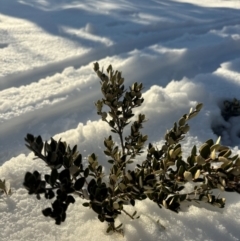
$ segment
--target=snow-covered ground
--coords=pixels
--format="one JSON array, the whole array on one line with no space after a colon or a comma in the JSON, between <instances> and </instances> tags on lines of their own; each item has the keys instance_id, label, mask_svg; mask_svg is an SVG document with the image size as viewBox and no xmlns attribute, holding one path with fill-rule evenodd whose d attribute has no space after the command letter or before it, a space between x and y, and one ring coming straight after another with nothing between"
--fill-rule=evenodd
<instances>
[{"instance_id":1,"label":"snow-covered ground","mask_svg":"<svg viewBox=\"0 0 240 241\"><path fill-rule=\"evenodd\" d=\"M82 206L81 199L69 208L66 222L57 227L52 220L43 217L40 211L48 205L46 201L37 201L34 196L29 196L22 185L25 172L35 170L48 171L43 163L33 159L33 155L25 147L24 138L27 133L41 135L46 141L52 136L57 139L61 138L73 146L77 144L80 152L86 157L95 151L102 165L106 167L107 160L102 152L104 137L109 136L109 128L98 117L93 103L101 97L98 80L92 68L94 62L98 61L101 66L106 68L109 64L123 73L127 85L137 81L144 84L144 105L136 111L146 114L148 120L142 132L149 135L149 141L160 146L167 129L194 105L198 102L204 103L204 108L196 118L190 122L191 130L182 144L187 156L194 143L198 146L209 138L217 140L217 135L213 133L213 129L222 136L222 143L231 146L234 153L240 154L240 117L232 117L227 123L221 115L221 107L224 100L240 99L240 0L114 0L0 0L0 169L0 179L7 179L11 184L13 194L9 197L0 197L0 241L31 240L68 241L83 240L171 240L199 241L206 240L240 240L240 197L236 194L220 194L227 197L227 204L222 213L193 206L186 211L176 214L168 210L159 209L156 204L147 201L136 203L136 210L142 215L139 220L131 221L123 215L118 219L124 223L125 237L115 234L107 236L105 224L99 222L95 214ZM157 219L166 229L156 223Z\"/></svg>"}]
</instances>

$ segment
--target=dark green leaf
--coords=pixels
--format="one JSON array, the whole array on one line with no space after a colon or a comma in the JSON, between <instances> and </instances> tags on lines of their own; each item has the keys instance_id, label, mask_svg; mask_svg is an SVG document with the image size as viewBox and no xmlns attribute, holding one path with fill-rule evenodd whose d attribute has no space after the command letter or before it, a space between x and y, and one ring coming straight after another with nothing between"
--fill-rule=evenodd
<instances>
[{"instance_id":1,"label":"dark green leaf","mask_svg":"<svg viewBox=\"0 0 240 241\"><path fill-rule=\"evenodd\" d=\"M102 173L102 166L100 164L97 169L98 174L99 173Z\"/></svg>"},{"instance_id":2,"label":"dark green leaf","mask_svg":"<svg viewBox=\"0 0 240 241\"><path fill-rule=\"evenodd\" d=\"M101 205L98 205L94 203L92 203L92 208L96 213L101 214L102 214L102 209Z\"/></svg>"},{"instance_id":3,"label":"dark green leaf","mask_svg":"<svg viewBox=\"0 0 240 241\"><path fill-rule=\"evenodd\" d=\"M177 190L180 191L184 189L185 187L184 186L180 186L180 188L179 186Z\"/></svg>"},{"instance_id":4,"label":"dark green leaf","mask_svg":"<svg viewBox=\"0 0 240 241\"><path fill-rule=\"evenodd\" d=\"M63 163L65 168L70 168L72 163L71 164L71 159L72 158L65 156L63 158Z\"/></svg>"},{"instance_id":5,"label":"dark green leaf","mask_svg":"<svg viewBox=\"0 0 240 241\"><path fill-rule=\"evenodd\" d=\"M63 142L59 141L58 145L58 149L61 154L62 152L62 155L64 155L66 151L65 152L66 148L66 147Z\"/></svg>"},{"instance_id":6,"label":"dark green leaf","mask_svg":"<svg viewBox=\"0 0 240 241\"><path fill-rule=\"evenodd\" d=\"M89 174L89 168L86 168L84 172L84 177L87 178Z\"/></svg>"},{"instance_id":7,"label":"dark green leaf","mask_svg":"<svg viewBox=\"0 0 240 241\"><path fill-rule=\"evenodd\" d=\"M87 202L86 202L82 204L84 207L89 207L91 205Z\"/></svg>"},{"instance_id":8,"label":"dark green leaf","mask_svg":"<svg viewBox=\"0 0 240 241\"><path fill-rule=\"evenodd\" d=\"M191 155L196 156L197 154L197 149L195 145L194 145L191 152Z\"/></svg>"},{"instance_id":9,"label":"dark green leaf","mask_svg":"<svg viewBox=\"0 0 240 241\"><path fill-rule=\"evenodd\" d=\"M38 171L34 171L33 174L35 177L35 178L39 180L40 178L40 173Z\"/></svg>"},{"instance_id":10,"label":"dark green leaf","mask_svg":"<svg viewBox=\"0 0 240 241\"><path fill-rule=\"evenodd\" d=\"M41 136L39 136L36 138L36 142L38 145L42 145L43 143Z\"/></svg>"},{"instance_id":11,"label":"dark green leaf","mask_svg":"<svg viewBox=\"0 0 240 241\"><path fill-rule=\"evenodd\" d=\"M206 159L208 158L211 153L210 146L206 143L205 143L200 147L199 151L202 157Z\"/></svg>"},{"instance_id":12,"label":"dark green leaf","mask_svg":"<svg viewBox=\"0 0 240 241\"><path fill-rule=\"evenodd\" d=\"M35 178L32 173L28 172L25 174L25 182L30 182L35 181Z\"/></svg>"},{"instance_id":13,"label":"dark green leaf","mask_svg":"<svg viewBox=\"0 0 240 241\"><path fill-rule=\"evenodd\" d=\"M77 149L77 145L75 145L72 150L72 154L74 154L75 153Z\"/></svg>"},{"instance_id":14,"label":"dark green leaf","mask_svg":"<svg viewBox=\"0 0 240 241\"><path fill-rule=\"evenodd\" d=\"M211 139L210 139L205 142L211 147L213 144L214 146L214 141Z\"/></svg>"},{"instance_id":15,"label":"dark green leaf","mask_svg":"<svg viewBox=\"0 0 240 241\"><path fill-rule=\"evenodd\" d=\"M147 181L151 180L155 179L155 175L154 174L150 174L145 178L145 182L149 182Z\"/></svg>"},{"instance_id":16,"label":"dark green leaf","mask_svg":"<svg viewBox=\"0 0 240 241\"><path fill-rule=\"evenodd\" d=\"M62 171L61 172L59 175L59 179L61 182L65 179L70 180L70 173L69 169L65 169Z\"/></svg>"},{"instance_id":17,"label":"dark green leaf","mask_svg":"<svg viewBox=\"0 0 240 241\"><path fill-rule=\"evenodd\" d=\"M111 156L111 154L108 150L104 150L105 155L110 156Z\"/></svg>"},{"instance_id":18,"label":"dark green leaf","mask_svg":"<svg viewBox=\"0 0 240 241\"><path fill-rule=\"evenodd\" d=\"M109 120L109 125L113 128L115 125L115 123L112 119L110 122Z\"/></svg>"},{"instance_id":19,"label":"dark green leaf","mask_svg":"<svg viewBox=\"0 0 240 241\"><path fill-rule=\"evenodd\" d=\"M43 215L46 216L46 217L51 215L52 211L52 209L51 208L47 208L43 210L42 211Z\"/></svg>"},{"instance_id":20,"label":"dark green leaf","mask_svg":"<svg viewBox=\"0 0 240 241\"><path fill-rule=\"evenodd\" d=\"M89 182L88 187L88 191L90 194L93 187L94 189L96 185L96 181L97 180L93 179Z\"/></svg>"},{"instance_id":21,"label":"dark green leaf","mask_svg":"<svg viewBox=\"0 0 240 241\"><path fill-rule=\"evenodd\" d=\"M53 169L52 170L50 178L50 184L53 186L55 183L58 177L58 172L55 168Z\"/></svg>"},{"instance_id":22,"label":"dark green leaf","mask_svg":"<svg viewBox=\"0 0 240 241\"><path fill-rule=\"evenodd\" d=\"M44 177L45 181L49 184L50 184L50 175L46 174Z\"/></svg>"},{"instance_id":23,"label":"dark green leaf","mask_svg":"<svg viewBox=\"0 0 240 241\"><path fill-rule=\"evenodd\" d=\"M51 139L51 144L50 142L51 150L52 152L56 151L57 143L52 137Z\"/></svg>"},{"instance_id":24,"label":"dark green leaf","mask_svg":"<svg viewBox=\"0 0 240 241\"><path fill-rule=\"evenodd\" d=\"M27 140L30 142L34 142L34 136L31 134L27 134Z\"/></svg>"},{"instance_id":25,"label":"dark green leaf","mask_svg":"<svg viewBox=\"0 0 240 241\"><path fill-rule=\"evenodd\" d=\"M82 162L82 156L80 153L75 160L74 163L77 167L81 167L80 166Z\"/></svg>"},{"instance_id":26,"label":"dark green leaf","mask_svg":"<svg viewBox=\"0 0 240 241\"><path fill-rule=\"evenodd\" d=\"M67 195L66 203L68 204L73 203L71 204L75 203L75 200L73 196L69 195L68 197Z\"/></svg>"},{"instance_id":27,"label":"dark green leaf","mask_svg":"<svg viewBox=\"0 0 240 241\"><path fill-rule=\"evenodd\" d=\"M179 195L179 198L181 202L185 200L187 198L187 194L181 194L183 195Z\"/></svg>"},{"instance_id":28,"label":"dark green leaf","mask_svg":"<svg viewBox=\"0 0 240 241\"><path fill-rule=\"evenodd\" d=\"M135 200L133 199L131 199L130 202L132 206L135 206Z\"/></svg>"},{"instance_id":29,"label":"dark green leaf","mask_svg":"<svg viewBox=\"0 0 240 241\"><path fill-rule=\"evenodd\" d=\"M85 178L84 177L80 177L75 183L74 186L75 190L79 191L80 190L81 190L84 185L85 181Z\"/></svg>"}]
</instances>

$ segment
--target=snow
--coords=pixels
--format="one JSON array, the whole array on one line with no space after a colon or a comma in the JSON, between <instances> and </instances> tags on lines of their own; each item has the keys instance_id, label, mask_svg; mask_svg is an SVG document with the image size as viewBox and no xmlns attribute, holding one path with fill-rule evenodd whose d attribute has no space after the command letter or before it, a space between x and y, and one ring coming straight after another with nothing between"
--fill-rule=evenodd
<instances>
[{"instance_id":1,"label":"snow","mask_svg":"<svg viewBox=\"0 0 240 241\"><path fill-rule=\"evenodd\" d=\"M0 165L0 179L5 179L11 183L13 193L10 197L0 196L0 241L28 240L73 241L81 239L88 240L182 240L186 241L219 240L240 240L240 203L238 194L220 194L228 199L223 212L207 207L191 206L178 214L158 207L149 201L137 202L135 208L129 208L130 211L137 210L141 216L139 220L132 221L124 215L120 216L118 222L124 222L125 237L116 234L106 235L106 224L100 223L93 211L83 207L80 199L69 207L66 222L59 226L41 214L41 210L49 205L45 200L38 201L34 196L29 196L22 185L24 176L27 171L41 170L41 172L49 172L41 161L33 160L33 155L24 147L24 138L27 133L42 136L45 141L52 137L56 139L62 138L72 146L76 144L85 158L94 151L97 155L99 160L107 172L109 165L103 153L103 139L109 135L108 126L97 117L94 104L101 96L98 79L92 68L97 60L102 68L112 64L115 69L122 71L127 86L135 82L142 82L144 86L144 103L135 113L145 113L148 120L144 125L143 133L149 135L149 141L159 146L163 143L164 134L179 118L198 102L204 103L204 107L198 116L190 121L191 130L182 143L186 157L194 144L199 146L208 139L216 140L218 136L212 130L222 135L222 143L231 146L234 153L240 154L240 117L232 117L227 123L221 115L221 108L224 100L240 99L240 0L234 0L160 0L105 0L101 1L89 0L1 0L0 5Z\"/></svg>"}]
</instances>

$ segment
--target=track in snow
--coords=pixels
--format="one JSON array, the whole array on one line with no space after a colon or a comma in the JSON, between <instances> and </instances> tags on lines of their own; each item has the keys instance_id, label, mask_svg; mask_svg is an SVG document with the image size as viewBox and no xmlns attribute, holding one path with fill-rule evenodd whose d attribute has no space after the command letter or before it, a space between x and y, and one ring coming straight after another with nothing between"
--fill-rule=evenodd
<instances>
[{"instance_id":1,"label":"track in snow","mask_svg":"<svg viewBox=\"0 0 240 241\"><path fill-rule=\"evenodd\" d=\"M161 28L155 28L153 33L142 34L140 38L134 38L132 41L128 40L115 44L111 46L94 49L89 52L85 54L54 63L51 63L41 67L37 67L32 70L22 72L14 74L4 77L0 78L0 90L1 90L13 87L19 87L22 85L27 85L33 82L37 82L39 80L48 76L52 76L56 73L60 73L66 68L70 66L77 68L84 66L92 62L97 60L102 59L107 56L111 56L118 55L129 52L136 49L140 50L157 43L161 43L164 45L165 42L179 38L184 34L188 34L201 35L206 33L211 30L218 30L224 27L228 26L232 26L240 23L240 17L237 19L235 15L228 18L215 20L208 23L201 23L191 24L189 27L185 24L174 26L169 29L161 31ZM187 76L189 72L185 71L185 75ZM238 51L238 46L236 50ZM225 51L227 52L227 48Z\"/></svg>"},{"instance_id":2,"label":"track in snow","mask_svg":"<svg viewBox=\"0 0 240 241\"><path fill-rule=\"evenodd\" d=\"M40 79L44 79L50 76L50 79L68 67L79 68L83 66L87 66L91 62L103 59L107 56L122 56L129 59L135 55L128 52L139 50L149 52L149 46L159 44L163 46L167 43L177 41L187 35L200 37L208 34L209 30L220 30L224 27L233 26L240 23L240 17L234 14L231 16L225 17L212 21L201 23L182 23L171 27L170 29L162 28L162 26L156 27L149 32L146 29L142 31L138 29L139 32L132 33L134 41L125 40L108 47L103 47L95 49L85 54L23 72L0 78L0 90L5 91L12 87L17 88L25 85L26 87L35 82L39 84L37 91L41 90L41 86ZM2 122L0 130L0 163L12 157L24 152L24 146L23 139L27 132L31 132L35 134L45 134L46 138L68 129L76 127L79 121L83 122L87 121L86 116L96 119L97 117L93 112L93 108L89 109L89 102L94 103L99 96L99 86L90 81L84 87L80 86L81 92L58 93L57 97L64 97L69 94L69 96L55 104L49 105L20 114ZM156 56L153 60L145 58L147 69L140 69L133 75L128 78L128 82L151 80L145 82L145 86L149 87L156 82L156 76L159 76L159 85L164 86L173 79L180 80L185 76L191 78L200 73L211 73L222 63L240 56L240 39L228 38L215 44L189 49L178 55L168 52ZM136 58L132 63L139 67ZM47 96L38 101L44 101ZM136 38L139 33L140 38ZM213 59L218 59L213 63ZM139 57L136 53L135 58ZM17 134L15 129L17 125ZM54 112L54 118L52 117ZM6 47L6 45L1 46Z\"/></svg>"}]
</instances>

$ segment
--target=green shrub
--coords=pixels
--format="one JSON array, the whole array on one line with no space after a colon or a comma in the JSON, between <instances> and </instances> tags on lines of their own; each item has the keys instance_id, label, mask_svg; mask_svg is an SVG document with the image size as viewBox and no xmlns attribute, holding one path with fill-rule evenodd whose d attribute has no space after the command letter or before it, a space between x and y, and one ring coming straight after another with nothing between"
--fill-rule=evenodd
<instances>
[{"instance_id":1,"label":"green shrub","mask_svg":"<svg viewBox=\"0 0 240 241\"><path fill-rule=\"evenodd\" d=\"M182 202L187 201L205 202L223 209L226 199L213 195L212 190L217 189L233 192L240 192L240 158L236 155L232 157L230 148L220 145L220 137L216 143L209 139L198 149L193 145L189 158L183 160L180 142L189 130L188 120L196 116L202 107L200 103L188 113L182 116L165 135L165 144L159 149L150 143L147 149L145 161L136 165L134 170L129 169L128 165L134 162L143 152L148 135L142 135L141 130L146 119L144 114L139 114L134 121L130 118L134 117L133 110L143 104L142 94L143 84L135 83L127 90L124 85L124 79L119 71L114 71L110 65L107 70L107 75L100 71L98 63L94 63L94 69L100 79L103 98L95 103L98 115L109 125L111 132L119 137L120 145L115 144L111 135L105 138L104 143L105 148L104 152L111 166L109 176L104 176L103 169L94 153L88 156L88 165L82 161L82 156L77 150L76 145L72 148L64 142L51 139L50 143L43 143L41 136L36 137L30 134L26 136L27 147L40 159L44 161L52 172L43 176L37 171L27 172L23 183L30 195L34 193L39 200L43 194L46 199L53 199L51 206L42 211L43 215L53 218L58 225L65 221L67 209L70 203L75 203L75 197L85 199L83 206L90 208L95 212L101 222L108 222L107 232L113 231L123 233L122 224L115 226L115 221L118 216L123 213L127 215L132 219L138 218L137 212L130 214L125 209L125 205L135 205L136 200L150 199L157 204L160 208L164 207L175 212L179 212ZM194 184L191 192L185 191L185 184L190 182ZM129 127L129 134L124 137L123 130Z\"/></svg>"}]
</instances>

